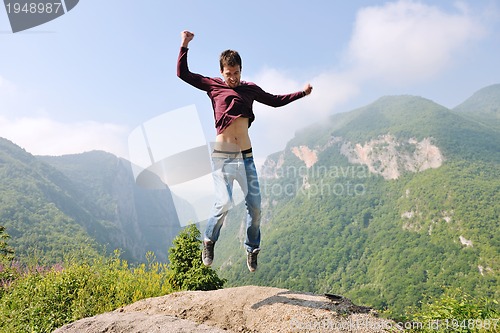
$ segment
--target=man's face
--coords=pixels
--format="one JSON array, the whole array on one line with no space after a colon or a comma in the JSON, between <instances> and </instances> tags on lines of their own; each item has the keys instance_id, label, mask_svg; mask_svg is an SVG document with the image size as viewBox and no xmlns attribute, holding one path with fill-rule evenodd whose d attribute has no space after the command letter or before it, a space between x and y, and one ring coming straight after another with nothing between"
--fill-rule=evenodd
<instances>
[{"instance_id":1,"label":"man's face","mask_svg":"<svg viewBox=\"0 0 500 333\"><path fill-rule=\"evenodd\" d=\"M226 83L230 88L234 88L240 85L241 75L241 69L239 65L235 66L224 66L222 71L221 72L222 75Z\"/></svg>"}]
</instances>

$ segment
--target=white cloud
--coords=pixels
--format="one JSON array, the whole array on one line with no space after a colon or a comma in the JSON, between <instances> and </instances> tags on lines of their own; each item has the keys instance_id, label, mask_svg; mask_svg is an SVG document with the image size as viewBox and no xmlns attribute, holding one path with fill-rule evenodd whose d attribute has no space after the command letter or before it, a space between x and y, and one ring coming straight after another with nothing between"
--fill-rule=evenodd
<instances>
[{"instance_id":1,"label":"white cloud","mask_svg":"<svg viewBox=\"0 0 500 333\"><path fill-rule=\"evenodd\" d=\"M126 144L129 130L125 126L108 123L101 123L94 121L88 121L65 123L51 119L49 113L42 107L33 104L35 93L21 89L14 83L0 75L0 108L2 115L0 115L0 136L9 140L34 155L50 155L55 156L78 153L94 150L102 150L127 158L128 152ZM28 116L21 116L24 114L32 114Z\"/></svg>"},{"instance_id":2,"label":"white cloud","mask_svg":"<svg viewBox=\"0 0 500 333\"><path fill-rule=\"evenodd\" d=\"M311 78L306 82L299 82L274 69L265 69L251 80L267 91L274 94L283 94L300 91L309 83L313 86L312 94L283 107L273 108L258 103L254 103L254 112L256 116L256 120L251 129L252 142L258 155L267 155L282 149L294 135L295 131L311 124L316 123L324 119L333 112L342 104L354 96L357 92L357 86L352 84L353 80L340 74L332 73L324 73ZM258 133L255 137L252 133Z\"/></svg>"},{"instance_id":3,"label":"white cloud","mask_svg":"<svg viewBox=\"0 0 500 333\"><path fill-rule=\"evenodd\" d=\"M23 148L30 153L36 155L52 155L56 156L60 155L78 153L94 150L103 150L114 154L121 157L127 157L127 152L126 139L129 131L123 126L89 121L74 123L63 123L52 120L46 117L8 119L4 117L0 117L0 136L8 139Z\"/></svg>"},{"instance_id":4,"label":"white cloud","mask_svg":"<svg viewBox=\"0 0 500 333\"><path fill-rule=\"evenodd\" d=\"M413 82L431 78L453 64L456 52L465 48L469 42L482 36L483 30L479 21L468 12L466 7L463 3L458 4L456 13L445 12L437 7L407 0L402 0L377 7L366 7L358 12L353 33L346 56L348 60L360 77L365 79L370 78L382 79L395 84Z\"/></svg>"}]
</instances>

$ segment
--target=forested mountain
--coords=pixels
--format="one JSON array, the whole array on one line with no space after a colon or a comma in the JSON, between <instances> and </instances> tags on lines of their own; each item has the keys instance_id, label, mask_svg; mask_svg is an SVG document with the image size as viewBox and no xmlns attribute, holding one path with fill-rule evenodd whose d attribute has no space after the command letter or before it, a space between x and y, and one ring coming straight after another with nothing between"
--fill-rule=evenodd
<instances>
[{"instance_id":1,"label":"forested mountain","mask_svg":"<svg viewBox=\"0 0 500 333\"><path fill-rule=\"evenodd\" d=\"M500 84L496 84L484 88L478 91L472 96L464 102L455 108L453 110L467 116L469 116L491 126L496 126L497 129L500 129Z\"/></svg>"},{"instance_id":2,"label":"forested mountain","mask_svg":"<svg viewBox=\"0 0 500 333\"><path fill-rule=\"evenodd\" d=\"M135 184L129 162L108 153L97 151L75 155L69 155L57 157L33 156L8 140L0 139L0 223L11 237L9 243L15 250L18 258L35 257L48 264L60 261L64 256L73 255L77 252L90 257L103 250L103 245L108 252L120 248L123 252L123 257L132 261L143 261L147 251L154 251L159 259L166 261L168 248L180 229L169 191L165 190L146 190L138 188Z\"/></svg>"},{"instance_id":3,"label":"forested mountain","mask_svg":"<svg viewBox=\"0 0 500 333\"><path fill-rule=\"evenodd\" d=\"M244 262L242 219L245 206L232 211L216 247L215 265L220 266L222 276L228 279L230 285L258 284L319 293L330 292L342 294L362 304L385 308L401 314L406 306L414 306L428 297L441 295L444 289L458 287L475 297L487 296L494 299L500 297L500 130L493 125L500 108L500 84L480 91L455 110L450 110L427 99L413 96L390 96L381 98L369 105L346 113L333 115L326 121L298 132L284 150L268 157L260 173L263 199L262 251L259 257L259 270L254 274L248 274ZM482 116L470 116L474 112Z\"/></svg>"}]
</instances>

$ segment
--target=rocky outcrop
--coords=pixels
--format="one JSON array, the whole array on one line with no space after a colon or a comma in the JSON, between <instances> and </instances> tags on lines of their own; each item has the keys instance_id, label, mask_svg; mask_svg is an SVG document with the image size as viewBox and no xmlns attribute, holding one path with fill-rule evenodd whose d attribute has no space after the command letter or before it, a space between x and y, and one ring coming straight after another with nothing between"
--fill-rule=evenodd
<instances>
[{"instance_id":1,"label":"rocky outcrop","mask_svg":"<svg viewBox=\"0 0 500 333\"><path fill-rule=\"evenodd\" d=\"M305 163L307 168L311 167L316 163L318 159L316 151L310 149L309 147L302 145L303 146L296 147L292 147L291 151L300 159Z\"/></svg>"},{"instance_id":2,"label":"rocky outcrop","mask_svg":"<svg viewBox=\"0 0 500 333\"><path fill-rule=\"evenodd\" d=\"M319 157L326 149L336 145L340 154L346 157L350 163L363 165L367 166L370 173L382 176L386 179L397 179L405 172L420 172L434 168L439 168L442 164L444 160L443 155L438 147L432 143L432 138L425 138L420 141L414 138L406 140L399 139L392 135L387 134L363 143L355 143L347 141L340 137L332 137L325 145L312 148L304 145L291 147L290 152L303 162L308 170L318 162ZM284 157L287 151L285 151L273 158L268 158L264 164L261 174L263 178L279 178L279 174L285 174L279 170L283 164Z\"/></svg>"},{"instance_id":3,"label":"rocky outcrop","mask_svg":"<svg viewBox=\"0 0 500 333\"><path fill-rule=\"evenodd\" d=\"M99 332L118 333L146 332L157 333L201 332L210 333L228 332L257 333L312 332L385 332L389 330L393 332L403 331L393 321L376 317L377 313L367 307L356 305L344 297L330 294L320 295L293 292L289 290L267 287L246 286L212 291L186 291L140 301L112 312L81 320L58 329L53 333L95 333Z\"/></svg>"},{"instance_id":4,"label":"rocky outcrop","mask_svg":"<svg viewBox=\"0 0 500 333\"><path fill-rule=\"evenodd\" d=\"M377 174L382 176L386 179L397 179L404 171L413 172L420 172L432 168L437 168L442 165L444 158L439 148L432 144L432 138L426 138L418 142L416 139L400 140L391 135L385 135L376 139L372 139L364 144L345 142L341 146L340 151L351 163L366 165L371 173Z\"/></svg>"}]
</instances>

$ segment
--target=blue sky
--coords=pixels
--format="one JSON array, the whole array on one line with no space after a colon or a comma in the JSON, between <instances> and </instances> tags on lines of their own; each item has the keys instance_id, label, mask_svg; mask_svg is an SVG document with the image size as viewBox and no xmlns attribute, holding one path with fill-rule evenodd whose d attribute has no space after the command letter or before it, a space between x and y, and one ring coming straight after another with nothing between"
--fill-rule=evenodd
<instances>
[{"instance_id":1,"label":"blue sky","mask_svg":"<svg viewBox=\"0 0 500 333\"><path fill-rule=\"evenodd\" d=\"M190 46L189 63L191 70L209 76L219 76L218 57L222 49L237 49L243 57L243 80L255 82L271 93L286 93L300 90L308 82L314 86L313 94L285 107L274 109L254 103L256 119L250 130L256 157L261 162L269 154L282 149L295 131L309 124L317 122L334 113L348 111L369 104L381 96L405 94L423 96L450 108L455 107L480 88L500 82L500 0L438 1L379 1L371 0L293 1L239 1L81 0L73 10L55 20L23 32L12 34L5 9L0 7L0 136L10 140L35 155L58 155L100 149L128 158L127 139L132 130L142 123L166 112L194 104L200 115L205 136L210 141L215 135L210 101L205 94L178 79L175 71L181 31L187 28L196 34ZM165 145L175 145L175 138L165 133Z\"/></svg>"}]
</instances>

